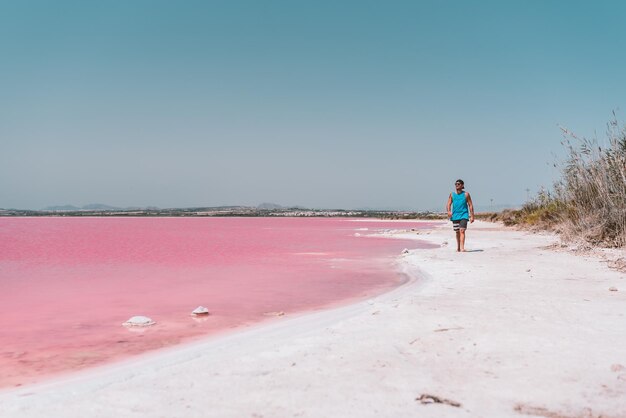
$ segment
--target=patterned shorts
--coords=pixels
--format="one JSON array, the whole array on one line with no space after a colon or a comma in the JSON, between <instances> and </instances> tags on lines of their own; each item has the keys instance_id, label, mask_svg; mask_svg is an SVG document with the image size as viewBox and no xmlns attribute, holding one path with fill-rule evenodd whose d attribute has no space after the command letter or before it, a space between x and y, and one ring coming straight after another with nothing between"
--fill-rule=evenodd
<instances>
[{"instance_id":1,"label":"patterned shorts","mask_svg":"<svg viewBox=\"0 0 626 418\"><path fill-rule=\"evenodd\" d=\"M467 229L468 221L467 219L462 219L460 220L453 220L453 227L454 231L459 231L459 229L463 229L463 230Z\"/></svg>"}]
</instances>

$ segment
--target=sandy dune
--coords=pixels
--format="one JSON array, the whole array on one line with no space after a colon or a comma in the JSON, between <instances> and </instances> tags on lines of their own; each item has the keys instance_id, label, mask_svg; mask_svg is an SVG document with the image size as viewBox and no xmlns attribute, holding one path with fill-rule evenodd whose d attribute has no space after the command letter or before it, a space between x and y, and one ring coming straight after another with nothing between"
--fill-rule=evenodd
<instances>
[{"instance_id":1,"label":"sandy dune","mask_svg":"<svg viewBox=\"0 0 626 418\"><path fill-rule=\"evenodd\" d=\"M626 275L609 269L601 261L545 248L557 238L505 229L497 225L477 222L469 227L467 248L473 252L456 254L449 224L423 235L402 234L444 245L432 250L415 250L402 257L400 267L411 279L407 284L375 299L331 310L293 317L287 315L269 324L84 373L49 383L0 393L0 417L72 417L145 416L184 417L512 417L626 417ZM421 403L425 401L438 400L442 403Z\"/></svg>"}]
</instances>

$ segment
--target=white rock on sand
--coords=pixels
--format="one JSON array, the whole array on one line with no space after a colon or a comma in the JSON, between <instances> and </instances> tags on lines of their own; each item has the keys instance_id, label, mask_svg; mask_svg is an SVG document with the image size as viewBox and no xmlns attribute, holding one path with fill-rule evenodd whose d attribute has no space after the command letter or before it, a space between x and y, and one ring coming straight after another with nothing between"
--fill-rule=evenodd
<instances>
[{"instance_id":1,"label":"white rock on sand","mask_svg":"<svg viewBox=\"0 0 626 418\"><path fill-rule=\"evenodd\" d=\"M467 253L455 253L454 246L412 251L410 256L399 257L403 272L413 279L388 293L353 305L306 315L285 317L257 327L91 371L45 384L0 393L0 417L109 417L179 416L202 417L298 416L317 417L626 417L626 292L607 292L608 288L626 280L623 273L609 270L601 261L545 248L556 238L515 231L492 224L476 222L468 229ZM428 240L438 245L454 236L447 224L428 235Z\"/></svg>"},{"instance_id":2,"label":"white rock on sand","mask_svg":"<svg viewBox=\"0 0 626 418\"><path fill-rule=\"evenodd\" d=\"M203 306L198 306L198 307L194 309L191 313L191 315L196 316L204 316L209 315L209 309Z\"/></svg>"},{"instance_id":3,"label":"white rock on sand","mask_svg":"<svg viewBox=\"0 0 626 418\"><path fill-rule=\"evenodd\" d=\"M121 325L128 327L145 327L149 326L154 325L157 323L150 318L145 316L133 316Z\"/></svg>"}]
</instances>

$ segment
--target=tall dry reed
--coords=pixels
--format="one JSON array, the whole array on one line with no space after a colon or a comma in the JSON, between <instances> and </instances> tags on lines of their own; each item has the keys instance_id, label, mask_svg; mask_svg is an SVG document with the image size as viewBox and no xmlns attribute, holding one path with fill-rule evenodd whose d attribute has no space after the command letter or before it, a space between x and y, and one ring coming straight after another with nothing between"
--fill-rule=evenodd
<instances>
[{"instance_id":1,"label":"tall dry reed","mask_svg":"<svg viewBox=\"0 0 626 418\"><path fill-rule=\"evenodd\" d=\"M578 137L566 129L563 129L564 138L563 143L568 152L568 158L562 167L562 179L555 184L554 192L541 202L540 207L545 208L551 205L558 214L560 229L565 239L581 239L591 244L612 247L626 247L626 127L620 128L616 118L608 124L607 139L602 146L598 141Z\"/></svg>"},{"instance_id":2,"label":"tall dry reed","mask_svg":"<svg viewBox=\"0 0 626 418\"><path fill-rule=\"evenodd\" d=\"M503 221L507 225L517 225L537 229L549 229L559 231L565 241L582 241L596 246L613 247L626 247L626 126L621 128L614 113L614 118L608 125L607 138L601 145L599 141L578 137L567 129L563 129L563 144L567 151L565 162L555 165L561 168L561 179L554 184L553 191L543 190L519 210L506 210L491 219Z\"/></svg>"}]
</instances>

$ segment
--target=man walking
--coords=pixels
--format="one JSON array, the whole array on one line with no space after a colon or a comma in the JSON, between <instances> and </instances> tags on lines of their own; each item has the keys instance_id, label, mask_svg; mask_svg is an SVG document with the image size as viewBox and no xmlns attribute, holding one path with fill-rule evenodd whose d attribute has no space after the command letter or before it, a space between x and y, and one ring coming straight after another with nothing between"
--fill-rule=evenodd
<instances>
[{"instance_id":1,"label":"man walking","mask_svg":"<svg viewBox=\"0 0 626 418\"><path fill-rule=\"evenodd\" d=\"M456 234L457 246L457 252L465 252L465 233L467 228L468 222L473 223L474 221L474 207L469 193L464 191L464 181L460 179L455 182L455 191L450 194L447 204L447 211L448 217L453 223L453 228Z\"/></svg>"}]
</instances>

